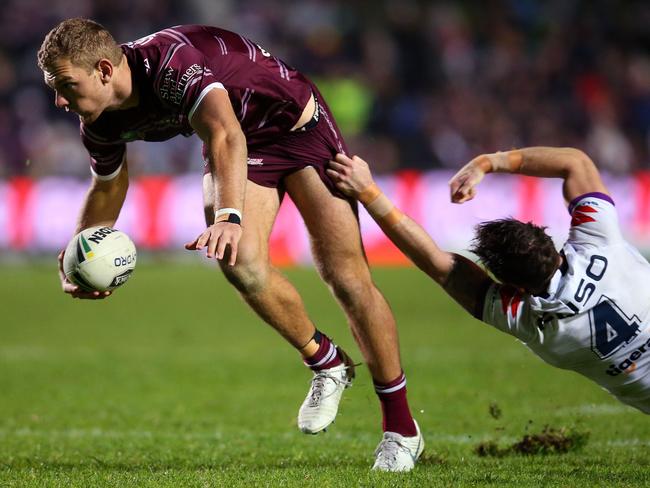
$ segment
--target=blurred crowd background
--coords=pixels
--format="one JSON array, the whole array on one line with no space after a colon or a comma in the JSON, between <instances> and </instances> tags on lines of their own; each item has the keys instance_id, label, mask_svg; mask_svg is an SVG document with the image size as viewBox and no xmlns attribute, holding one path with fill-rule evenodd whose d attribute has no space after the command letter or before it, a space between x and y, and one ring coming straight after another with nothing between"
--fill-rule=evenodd
<instances>
[{"instance_id":1,"label":"blurred crowd background","mask_svg":"<svg viewBox=\"0 0 650 488\"><path fill-rule=\"evenodd\" d=\"M55 109L53 93L44 84L36 63L36 53L45 34L62 19L78 16L93 18L108 27L119 43L136 39L162 28L182 23L205 23L233 30L249 37L317 81L332 108L353 152L371 161L377 170L457 168L478 153L527 145L575 146L584 149L607 171L620 174L650 168L650 1L513 0L437 2L406 0L347 1L341 0L183 0L3 0L0 16L0 177L61 175L88 177L88 158L79 140L77 117ZM199 139L178 137L167 143L133 143L128 147L131 174L202 172Z\"/></svg>"}]
</instances>

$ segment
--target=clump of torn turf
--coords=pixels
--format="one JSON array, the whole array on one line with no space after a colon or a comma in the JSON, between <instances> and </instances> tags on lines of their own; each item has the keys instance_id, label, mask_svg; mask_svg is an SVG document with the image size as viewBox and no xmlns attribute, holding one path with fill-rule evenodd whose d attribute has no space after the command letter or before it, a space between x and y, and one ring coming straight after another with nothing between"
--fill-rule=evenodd
<instances>
[{"instance_id":1,"label":"clump of torn turf","mask_svg":"<svg viewBox=\"0 0 650 488\"><path fill-rule=\"evenodd\" d=\"M489 406L489 412L491 417L497 420L502 416L502 411L498 404L495 402L491 402Z\"/></svg>"},{"instance_id":2,"label":"clump of torn turf","mask_svg":"<svg viewBox=\"0 0 650 488\"><path fill-rule=\"evenodd\" d=\"M516 443L512 447L513 451L522 454L562 454L578 450L584 447L588 441L589 433L566 428L555 429L547 426L540 434L525 435L522 440Z\"/></svg>"},{"instance_id":3,"label":"clump of torn turf","mask_svg":"<svg viewBox=\"0 0 650 488\"><path fill-rule=\"evenodd\" d=\"M475 446L474 451L478 456L483 457L502 457L509 453L509 448L501 449L496 442L492 441L485 441L487 442L482 442Z\"/></svg>"},{"instance_id":4,"label":"clump of torn turf","mask_svg":"<svg viewBox=\"0 0 650 488\"><path fill-rule=\"evenodd\" d=\"M509 455L536 455L563 454L582 449L587 443L589 436L589 432L578 431L577 429L563 427L558 429L552 427L546 426L541 433L533 434L525 434L521 440L516 442L510 446L503 448L493 441L489 441L480 443L474 448L474 452L479 456L502 457Z\"/></svg>"},{"instance_id":5,"label":"clump of torn turf","mask_svg":"<svg viewBox=\"0 0 650 488\"><path fill-rule=\"evenodd\" d=\"M431 452L425 451L418 460L418 465L443 465L447 463L447 460L441 455L435 452Z\"/></svg>"}]
</instances>

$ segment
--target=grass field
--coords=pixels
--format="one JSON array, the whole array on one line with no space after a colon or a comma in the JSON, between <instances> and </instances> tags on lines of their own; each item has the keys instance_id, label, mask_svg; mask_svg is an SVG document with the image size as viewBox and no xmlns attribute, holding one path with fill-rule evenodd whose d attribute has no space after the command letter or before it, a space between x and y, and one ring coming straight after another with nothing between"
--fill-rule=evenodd
<instances>
[{"instance_id":1,"label":"grass field","mask_svg":"<svg viewBox=\"0 0 650 488\"><path fill-rule=\"evenodd\" d=\"M650 424L648 417L618 403L586 379L545 365L514 340L467 317L426 278L413 269L377 269L374 276L392 304L400 327L403 362L408 376L411 407L422 428L427 444L424 459L413 472L401 475L369 472L374 449L381 437L379 409L366 368L361 369L355 385L345 393L338 420L325 435L303 436L295 426L296 414L306 392L310 375L294 351L245 307L217 271L206 266L143 262L130 282L106 302L75 301L60 293L54 269L42 265L0 267L0 486L418 486L649 486ZM480 457L473 452L477 443L493 439L505 446L547 426L591 433L585 448L562 455ZM312 269L286 271L302 293L313 320L360 360L340 311Z\"/></svg>"}]
</instances>

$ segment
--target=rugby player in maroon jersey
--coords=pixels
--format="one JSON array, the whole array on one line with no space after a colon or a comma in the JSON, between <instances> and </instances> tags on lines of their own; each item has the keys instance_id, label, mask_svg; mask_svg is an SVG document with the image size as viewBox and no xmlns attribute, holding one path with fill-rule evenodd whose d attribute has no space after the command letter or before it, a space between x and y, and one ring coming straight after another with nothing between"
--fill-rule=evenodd
<instances>
[{"instance_id":1,"label":"rugby player in maroon jersey","mask_svg":"<svg viewBox=\"0 0 650 488\"><path fill-rule=\"evenodd\" d=\"M172 27L119 46L103 26L86 19L68 19L48 32L37 56L47 84L55 91L56 106L79 115L81 139L89 153L93 179L79 216L77 231L95 225L113 226L124 203L128 182L126 143L135 140L158 141L196 133L204 143L205 174L202 178L207 229L185 247L191 250L206 249L207 257L216 257L227 279L236 287L248 304L302 354L304 363L315 372L308 394L299 411L298 427L311 435L326 429L336 416L341 395L355 375L351 359L312 323L295 288L269 262L268 239L284 193L288 193L304 219L311 240L315 265L342 307L370 371L382 407L384 436L376 452L375 469L393 471L411 470L423 447L423 439L407 405L405 376L401 368L395 322L387 303L372 281L361 242L356 205L339 193L326 171L328 161L347 149L332 115L315 85L299 72L248 39L236 33L209 26L189 25ZM61 276L63 291L77 298L104 298L111 293L84 292Z\"/></svg>"}]
</instances>

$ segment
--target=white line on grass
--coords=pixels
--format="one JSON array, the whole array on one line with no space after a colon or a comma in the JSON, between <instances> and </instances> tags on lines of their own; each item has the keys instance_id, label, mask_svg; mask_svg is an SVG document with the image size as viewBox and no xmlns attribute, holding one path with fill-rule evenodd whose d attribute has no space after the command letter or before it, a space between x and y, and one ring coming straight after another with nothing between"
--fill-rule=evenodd
<instances>
[{"instance_id":1,"label":"white line on grass","mask_svg":"<svg viewBox=\"0 0 650 488\"><path fill-rule=\"evenodd\" d=\"M228 437L222 431L180 433L172 431L160 431L132 430L120 431L97 428L81 429L45 430L26 428L12 430L0 430L0 438L47 438L86 439L91 438L106 439L117 439L124 438L145 440L167 439L176 440L222 440ZM426 441L431 444L464 445L475 444L495 439L493 434L486 433L471 435L454 435L438 434L426 435ZM650 439L630 438L628 439L612 439L602 442L588 442L590 447L627 449L631 447L650 447ZM376 435L368 433L344 434L338 433L334 436L336 439L369 442L375 439ZM261 438L259 431L243 431L237 435L241 438ZM502 445L513 443L521 439L510 436L502 436L495 440ZM294 433L288 432L278 437L289 440L295 437ZM277 439L278 435L273 435L273 439Z\"/></svg>"},{"instance_id":2,"label":"white line on grass","mask_svg":"<svg viewBox=\"0 0 650 488\"><path fill-rule=\"evenodd\" d=\"M637 410L632 407L621 404L584 404L568 407L563 407L556 410L555 415L559 416L580 414L581 415L609 415L628 414Z\"/></svg>"}]
</instances>

